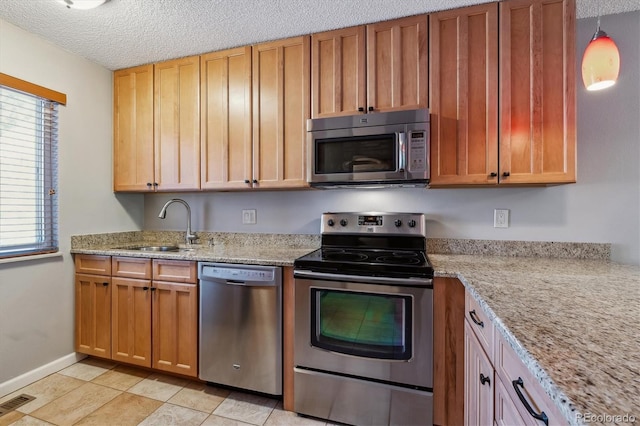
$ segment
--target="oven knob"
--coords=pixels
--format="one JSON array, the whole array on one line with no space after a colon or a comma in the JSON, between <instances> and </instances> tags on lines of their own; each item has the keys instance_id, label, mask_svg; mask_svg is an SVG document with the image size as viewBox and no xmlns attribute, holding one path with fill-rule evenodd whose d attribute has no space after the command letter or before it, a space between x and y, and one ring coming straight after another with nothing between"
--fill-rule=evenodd
<instances>
[{"instance_id":1,"label":"oven knob","mask_svg":"<svg viewBox=\"0 0 640 426\"><path fill-rule=\"evenodd\" d=\"M330 227L334 226L335 223L333 219L329 219L327 223Z\"/></svg>"},{"instance_id":2,"label":"oven knob","mask_svg":"<svg viewBox=\"0 0 640 426\"><path fill-rule=\"evenodd\" d=\"M341 219L340 221L340 225L344 227L345 226L347 226L347 222L348 223L346 219Z\"/></svg>"},{"instance_id":3,"label":"oven knob","mask_svg":"<svg viewBox=\"0 0 640 426\"><path fill-rule=\"evenodd\" d=\"M408 226L413 228L414 227L416 226L416 221L412 219L412 221L411 219L408 223Z\"/></svg>"},{"instance_id":4,"label":"oven knob","mask_svg":"<svg viewBox=\"0 0 640 426\"><path fill-rule=\"evenodd\" d=\"M398 219L397 218L394 222L394 223L396 227L400 227L402 225L402 221Z\"/></svg>"}]
</instances>

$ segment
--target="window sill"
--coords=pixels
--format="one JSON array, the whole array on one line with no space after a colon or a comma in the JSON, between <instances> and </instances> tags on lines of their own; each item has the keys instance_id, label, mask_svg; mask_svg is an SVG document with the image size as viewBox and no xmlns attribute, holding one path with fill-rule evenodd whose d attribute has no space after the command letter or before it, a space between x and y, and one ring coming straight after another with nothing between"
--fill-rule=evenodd
<instances>
[{"instance_id":1,"label":"window sill","mask_svg":"<svg viewBox=\"0 0 640 426\"><path fill-rule=\"evenodd\" d=\"M61 257L63 256L62 252L57 252L53 253L50 253L34 255L20 256L8 258L0 259L0 264L13 263L36 260L44 259L49 258Z\"/></svg>"}]
</instances>

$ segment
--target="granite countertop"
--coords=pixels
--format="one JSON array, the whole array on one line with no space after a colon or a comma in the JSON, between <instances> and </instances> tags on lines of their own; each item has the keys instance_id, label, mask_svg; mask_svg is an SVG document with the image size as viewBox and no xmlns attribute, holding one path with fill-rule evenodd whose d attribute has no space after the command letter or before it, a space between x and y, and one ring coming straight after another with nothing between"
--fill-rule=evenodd
<instances>
[{"instance_id":1,"label":"granite countertop","mask_svg":"<svg viewBox=\"0 0 640 426\"><path fill-rule=\"evenodd\" d=\"M582 259L560 259L471 255L447 255L429 254L437 276L458 277L469 291L480 303L486 314L539 381L547 393L565 415L570 424L584 424L587 416L602 416L591 418L593 423L626 424L613 417L627 415L627 419L640 419L640 331L638 324L640 317L640 267L617 264L604 260Z\"/></svg>"},{"instance_id":2,"label":"granite countertop","mask_svg":"<svg viewBox=\"0 0 640 426\"><path fill-rule=\"evenodd\" d=\"M427 251L437 276L459 278L473 297L477 299L488 317L523 361L571 424L585 424L587 415L598 416L590 418L591 423L625 423L612 416L633 416L637 422L640 416L640 267L609 262L610 244L429 239L427 243ZM130 232L72 237L72 253L112 255L233 263L291 266L296 258L308 253L320 246L320 236L314 235L199 233L201 244L178 252L144 252L126 249L136 245L176 244L185 234L178 232L134 231Z\"/></svg>"}]
</instances>

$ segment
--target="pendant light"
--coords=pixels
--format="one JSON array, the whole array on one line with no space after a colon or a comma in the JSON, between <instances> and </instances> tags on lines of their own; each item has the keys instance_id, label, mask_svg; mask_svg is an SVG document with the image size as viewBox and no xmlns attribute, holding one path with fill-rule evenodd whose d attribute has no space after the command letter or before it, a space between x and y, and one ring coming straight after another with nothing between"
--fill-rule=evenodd
<instances>
[{"instance_id":1,"label":"pendant light","mask_svg":"<svg viewBox=\"0 0 640 426\"><path fill-rule=\"evenodd\" d=\"M591 91L600 90L614 85L618 77L620 66L620 58L618 49L615 43L605 32L600 29L600 16L598 16L596 32L584 52L582 63L582 75L584 84L587 90Z\"/></svg>"}]
</instances>

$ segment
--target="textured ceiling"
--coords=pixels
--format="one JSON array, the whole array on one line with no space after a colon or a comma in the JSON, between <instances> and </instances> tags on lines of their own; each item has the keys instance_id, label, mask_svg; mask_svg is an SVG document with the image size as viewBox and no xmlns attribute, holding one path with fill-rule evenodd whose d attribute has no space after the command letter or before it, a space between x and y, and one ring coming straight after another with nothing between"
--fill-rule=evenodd
<instances>
[{"instance_id":1,"label":"textured ceiling","mask_svg":"<svg viewBox=\"0 0 640 426\"><path fill-rule=\"evenodd\" d=\"M111 0L96 9L83 11L65 8L54 0L0 0L0 18L30 32L38 35L61 47L113 70L138 65L304 34L439 10L486 2L488 0ZM578 18L640 10L640 0L577 0ZM602 18L602 25L606 30L606 19Z\"/></svg>"}]
</instances>

